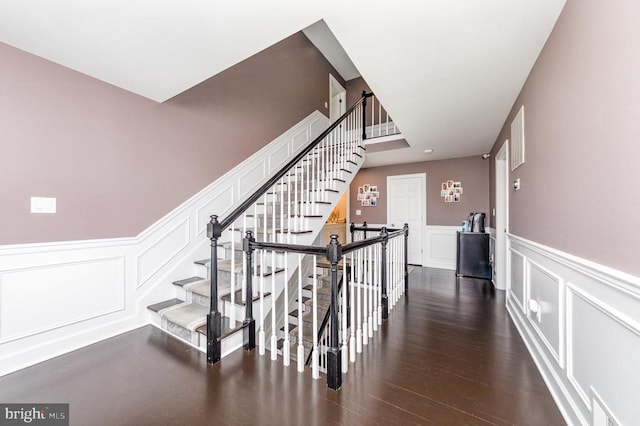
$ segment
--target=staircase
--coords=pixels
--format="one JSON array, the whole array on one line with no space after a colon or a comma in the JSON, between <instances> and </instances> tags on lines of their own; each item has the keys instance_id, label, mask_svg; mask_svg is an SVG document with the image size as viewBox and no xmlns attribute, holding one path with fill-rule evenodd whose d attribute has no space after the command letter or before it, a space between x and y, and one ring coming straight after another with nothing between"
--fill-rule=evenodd
<instances>
[{"instance_id":1,"label":"staircase","mask_svg":"<svg viewBox=\"0 0 640 426\"><path fill-rule=\"evenodd\" d=\"M357 243L342 246L335 235L328 247L312 245L336 203L364 162L363 140L367 98L373 94L365 95L315 140L299 152L278 172L223 218L213 215L207 227L207 235L211 242L211 258L194 261L195 275L173 282L175 297L147 306L155 315L155 324L175 336L207 353L207 362L214 363L241 346L250 351L257 345L261 356L269 352L272 360L281 357L285 366L294 360L300 372L309 364L316 379L325 370L329 387L340 388L342 373L347 371L348 360L353 362L384 317L382 306L388 311L387 279L390 288L398 289L401 282L406 282L406 231L401 230ZM401 235L405 235L405 250L396 249L393 261L387 261L386 248L388 244L398 248ZM352 308L350 294L357 295ZM401 294L402 290L394 290L394 297ZM341 260L343 252L350 255Z\"/></svg>"},{"instance_id":2,"label":"staircase","mask_svg":"<svg viewBox=\"0 0 640 426\"><path fill-rule=\"evenodd\" d=\"M217 265L217 307L223 319L220 337L223 346L222 355L241 346L241 336L232 337L243 329L242 320L246 307L247 297L244 285L242 239L249 229L258 240L310 244L320 232L329 214L364 161L360 127L356 121L362 116L362 101L358 103L339 120L307 147L295 156L279 179L263 184L262 194L243 203L242 216L230 223L216 240L214 248ZM210 259L194 261L194 276L172 282L175 292L174 298L150 305L148 309L156 313L155 324L164 330L200 349L206 350L206 319L211 303ZM254 275L276 280L276 298L294 273L293 267L285 268L283 255L278 255L264 264L263 270L256 266L253 271ZM249 303L256 305L261 301L271 303L272 292L267 290L262 292L257 289L253 293Z\"/></svg>"}]
</instances>

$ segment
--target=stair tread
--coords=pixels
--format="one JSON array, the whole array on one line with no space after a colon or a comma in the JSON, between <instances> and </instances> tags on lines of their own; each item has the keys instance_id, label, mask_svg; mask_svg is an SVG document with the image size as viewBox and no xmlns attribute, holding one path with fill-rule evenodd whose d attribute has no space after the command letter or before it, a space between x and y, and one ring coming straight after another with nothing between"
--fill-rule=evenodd
<instances>
[{"instance_id":1,"label":"stair tread","mask_svg":"<svg viewBox=\"0 0 640 426\"><path fill-rule=\"evenodd\" d=\"M245 306L246 302L242 301L242 290L237 290L235 293L235 299L234 304ZM231 292L229 292L221 297L222 300L226 301L231 302ZM260 300L260 295L258 294L253 297L252 301L255 302ZM272 294L269 292L265 292L264 295L265 298L270 296Z\"/></svg>"},{"instance_id":2,"label":"stair tread","mask_svg":"<svg viewBox=\"0 0 640 426\"><path fill-rule=\"evenodd\" d=\"M198 276L194 276L186 279L175 281L174 280L173 284L180 287L184 287L186 285L205 280L207 279Z\"/></svg>"},{"instance_id":3,"label":"stair tread","mask_svg":"<svg viewBox=\"0 0 640 426\"><path fill-rule=\"evenodd\" d=\"M231 272L231 260L218 259L218 270L221 271ZM239 260L235 260L235 273L241 273L243 266L243 262ZM200 261L196 261L197 264L204 266L208 268L210 263L209 259L205 259ZM272 273L272 268L268 267L263 276L270 276ZM275 272L276 274L285 270L282 268L276 268ZM260 275L259 268L256 268L256 275Z\"/></svg>"},{"instance_id":4,"label":"stair tread","mask_svg":"<svg viewBox=\"0 0 640 426\"><path fill-rule=\"evenodd\" d=\"M147 310L148 309L156 313L166 308L177 305L182 303L186 303L182 300L177 298L173 298L168 300L147 306Z\"/></svg>"}]
</instances>

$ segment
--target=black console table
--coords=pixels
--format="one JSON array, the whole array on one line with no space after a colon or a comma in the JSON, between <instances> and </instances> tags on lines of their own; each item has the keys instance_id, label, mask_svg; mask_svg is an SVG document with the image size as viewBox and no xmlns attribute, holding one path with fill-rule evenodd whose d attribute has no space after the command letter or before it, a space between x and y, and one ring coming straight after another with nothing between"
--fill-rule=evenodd
<instances>
[{"instance_id":1,"label":"black console table","mask_svg":"<svg viewBox=\"0 0 640 426\"><path fill-rule=\"evenodd\" d=\"M457 231L457 247L456 276L470 277L490 280L492 277L492 272L489 257L489 234L478 232L463 232Z\"/></svg>"}]
</instances>

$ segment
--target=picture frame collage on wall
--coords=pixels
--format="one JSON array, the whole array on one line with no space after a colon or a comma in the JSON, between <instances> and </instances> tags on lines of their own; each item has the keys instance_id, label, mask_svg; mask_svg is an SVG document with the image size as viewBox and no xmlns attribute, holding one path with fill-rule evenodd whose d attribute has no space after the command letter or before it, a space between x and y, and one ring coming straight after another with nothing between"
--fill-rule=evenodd
<instances>
[{"instance_id":1,"label":"picture frame collage on wall","mask_svg":"<svg viewBox=\"0 0 640 426\"><path fill-rule=\"evenodd\" d=\"M364 185L358 187L357 201L360 201L362 207L373 207L377 206L378 202L378 198L380 198L380 193L377 185L364 184Z\"/></svg>"},{"instance_id":2,"label":"picture frame collage on wall","mask_svg":"<svg viewBox=\"0 0 640 426\"><path fill-rule=\"evenodd\" d=\"M445 203L455 202L460 202L463 191L462 183L460 181L448 180L446 182L442 182L441 187L441 197L443 197Z\"/></svg>"}]
</instances>

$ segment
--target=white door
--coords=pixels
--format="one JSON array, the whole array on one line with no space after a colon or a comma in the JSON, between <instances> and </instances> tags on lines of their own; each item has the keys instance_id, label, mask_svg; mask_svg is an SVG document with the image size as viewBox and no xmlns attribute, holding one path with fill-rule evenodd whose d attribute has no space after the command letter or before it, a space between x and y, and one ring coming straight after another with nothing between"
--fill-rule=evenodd
<instances>
[{"instance_id":1,"label":"white door","mask_svg":"<svg viewBox=\"0 0 640 426\"><path fill-rule=\"evenodd\" d=\"M496 239L495 243L494 278L494 283L497 288L503 290L507 289L507 259L506 236L508 229L508 198L509 186L508 182L509 178L508 157L508 139L503 145L496 156L495 160L496 182L496 206L495 219Z\"/></svg>"},{"instance_id":2,"label":"white door","mask_svg":"<svg viewBox=\"0 0 640 426\"><path fill-rule=\"evenodd\" d=\"M346 112L346 89L329 73L329 80L330 118L331 123L335 122L339 118Z\"/></svg>"},{"instance_id":3,"label":"white door","mask_svg":"<svg viewBox=\"0 0 640 426\"><path fill-rule=\"evenodd\" d=\"M426 221L426 173L418 174L391 176L387 176L387 191L388 195L387 204L387 224L392 228L401 228L406 222L409 226L408 255L408 263L416 265L422 265L423 238L423 232Z\"/></svg>"}]
</instances>

